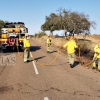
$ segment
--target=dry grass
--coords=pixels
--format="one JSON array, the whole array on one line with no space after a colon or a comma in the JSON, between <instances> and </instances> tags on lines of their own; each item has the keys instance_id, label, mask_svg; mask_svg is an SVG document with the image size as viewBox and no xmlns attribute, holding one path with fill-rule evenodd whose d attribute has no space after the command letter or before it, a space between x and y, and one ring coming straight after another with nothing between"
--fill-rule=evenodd
<instances>
[{"instance_id":1,"label":"dry grass","mask_svg":"<svg viewBox=\"0 0 100 100\"><path fill-rule=\"evenodd\" d=\"M53 38L55 37L51 38L52 42L52 44L54 44L56 46L63 46L68 40L64 38ZM86 40L90 40L92 43L92 47L93 47L97 44L100 39L100 35L89 35L91 36L87 36L86 39ZM37 39L39 41L46 42L47 36L42 36L42 37L38 39L39 38L34 38ZM78 35L80 36L75 36L75 38L80 39L84 39L82 35Z\"/></svg>"}]
</instances>

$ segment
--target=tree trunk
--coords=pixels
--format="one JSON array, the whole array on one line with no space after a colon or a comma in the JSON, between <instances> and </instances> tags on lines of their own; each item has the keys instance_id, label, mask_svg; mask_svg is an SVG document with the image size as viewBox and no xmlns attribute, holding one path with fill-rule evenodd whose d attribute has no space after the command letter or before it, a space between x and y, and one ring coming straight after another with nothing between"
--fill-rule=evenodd
<instances>
[{"instance_id":1,"label":"tree trunk","mask_svg":"<svg viewBox=\"0 0 100 100\"><path fill-rule=\"evenodd\" d=\"M67 35L67 31L64 26L64 31L66 37Z\"/></svg>"},{"instance_id":2,"label":"tree trunk","mask_svg":"<svg viewBox=\"0 0 100 100\"><path fill-rule=\"evenodd\" d=\"M67 33L65 30L65 35L66 37Z\"/></svg>"},{"instance_id":3,"label":"tree trunk","mask_svg":"<svg viewBox=\"0 0 100 100\"><path fill-rule=\"evenodd\" d=\"M84 34L83 37L84 41L86 38L86 34Z\"/></svg>"},{"instance_id":4,"label":"tree trunk","mask_svg":"<svg viewBox=\"0 0 100 100\"><path fill-rule=\"evenodd\" d=\"M52 38L53 34L53 31L50 31L50 35Z\"/></svg>"}]
</instances>

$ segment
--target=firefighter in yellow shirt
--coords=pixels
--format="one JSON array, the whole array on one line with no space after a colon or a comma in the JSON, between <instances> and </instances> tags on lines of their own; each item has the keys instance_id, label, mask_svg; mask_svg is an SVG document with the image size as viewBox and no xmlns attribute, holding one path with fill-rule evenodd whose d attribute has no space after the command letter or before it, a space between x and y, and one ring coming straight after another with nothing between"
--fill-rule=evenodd
<instances>
[{"instance_id":1,"label":"firefighter in yellow shirt","mask_svg":"<svg viewBox=\"0 0 100 100\"><path fill-rule=\"evenodd\" d=\"M27 33L25 34L24 43L24 61L25 63L29 61L30 53L30 47L29 34Z\"/></svg>"},{"instance_id":2,"label":"firefighter in yellow shirt","mask_svg":"<svg viewBox=\"0 0 100 100\"><path fill-rule=\"evenodd\" d=\"M68 54L68 58L70 66L72 69L74 67L75 55L75 48L78 48L78 46L77 46L73 36L71 36L69 40L66 44L63 45L63 48L66 48Z\"/></svg>"},{"instance_id":3,"label":"firefighter in yellow shirt","mask_svg":"<svg viewBox=\"0 0 100 100\"><path fill-rule=\"evenodd\" d=\"M99 72L100 70L100 40L98 43L94 48L94 52L95 52L94 56L93 60L94 58L93 67L95 70L97 68ZM97 66L96 67L96 65L97 65Z\"/></svg>"},{"instance_id":4,"label":"firefighter in yellow shirt","mask_svg":"<svg viewBox=\"0 0 100 100\"><path fill-rule=\"evenodd\" d=\"M46 42L47 42L47 53L50 53L50 49L51 41L50 36L49 34Z\"/></svg>"}]
</instances>

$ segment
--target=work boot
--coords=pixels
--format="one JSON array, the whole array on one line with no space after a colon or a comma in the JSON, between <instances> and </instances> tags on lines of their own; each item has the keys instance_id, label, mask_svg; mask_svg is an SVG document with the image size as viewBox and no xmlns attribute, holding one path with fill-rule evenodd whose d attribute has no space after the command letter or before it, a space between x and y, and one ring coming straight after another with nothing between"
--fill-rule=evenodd
<instances>
[{"instance_id":1,"label":"work boot","mask_svg":"<svg viewBox=\"0 0 100 100\"><path fill-rule=\"evenodd\" d=\"M94 65L92 68L95 73L97 73L98 70L96 66L95 68Z\"/></svg>"},{"instance_id":2,"label":"work boot","mask_svg":"<svg viewBox=\"0 0 100 100\"><path fill-rule=\"evenodd\" d=\"M27 62L30 62L31 61L28 57L27 60Z\"/></svg>"},{"instance_id":3,"label":"work boot","mask_svg":"<svg viewBox=\"0 0 100 100\"><path fill-rule=\"evenodd\" d=\"M47 51L47 53L50 53L50 51Z\"/></svg>"},{"instance_id":4,"label":"work boot","mask_svg":"<svg viewBox=\"0 0 100 100\"><path fill-rule=\"evenodd\" d=\"M94 67L92 67L92 69L97 69Z\"/></svg>"},{"instance_id":5,"label":"work boot","mask_svg":"<svg viewBox=\"0 0 100 100\"><path fill-rule=\"evenodd\" d=\"M73 68L74 67L73 64L70 64L70 67Z\"/></svg>"},{"instance_id":6,"label":"work boot","mask_svg":"<svg viewBox=\"0 0 100 100\"><path fill-rule=\"evenodd\" d=\"M94 67L93 65L92 69L96 70L97 68L98 67Z\"/></svg>"},{"instance_id":7,"label":"work boot","mask_svg":"<svg viewBox=\"0 0 100 100\"><path fill-rule=\"evenodd\" d=\"M24 63L27 63L27 60L24 60Z\"/></svg>"}]
</instances>

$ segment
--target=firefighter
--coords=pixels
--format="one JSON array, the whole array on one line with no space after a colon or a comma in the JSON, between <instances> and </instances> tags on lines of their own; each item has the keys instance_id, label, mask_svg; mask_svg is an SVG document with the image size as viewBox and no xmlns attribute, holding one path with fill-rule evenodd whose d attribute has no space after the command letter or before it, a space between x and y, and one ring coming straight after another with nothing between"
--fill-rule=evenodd
<instances>
[{"instance_id":1,"label":"firefighter","mask_svg":"<svg viewBox=\"0 0 100 100\"><path fill-rule=\"evenodd\" d=\"M94 47L94 53L95 51L93 59L94 62L93 63L93 69L96 69L96 67L99 72L100 70L100 40L97 45Z\"/></svg>"},{"instance_id":2,"label":"firefighter","mask_svg":"<svg viewBox=\"0 0 100 100\"><path fill-rule=\"evenodd\" d=\"M50 35L48 35L47 39L46 43L47 41L47 53L50 53L50 48L51 42Z\"/></svg>"},{"instance_id":3,"label":"firefighter","mask_svg":"<svg viewBox=\"0 0 100 100\"><path fill-rule=\"evenodd\" d=\"M69 40L66 44L62 45L64 46L62 47L67 49L68 58L70 66L72 69L75 65L74 66L75 56L75 49L79 47L77 46L73 36L72 35L69 39Z\"/></svg>"},{"instance_id":4,"label":"firefighter","mask_svg":"<svg viewBox=\"0 0 100 100\"><path fill-rule=\"evenodd\" d=\"M27 33L25 34L24 43L24 61L25 63L29 61L30 53L30 47L29 34Z\"/></svg>"}]
</instances>

